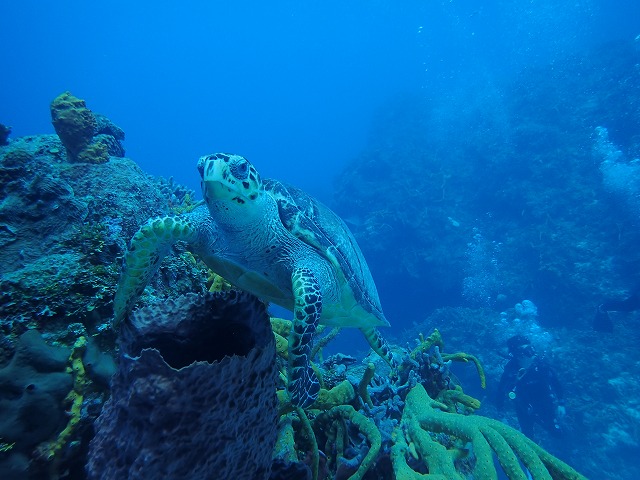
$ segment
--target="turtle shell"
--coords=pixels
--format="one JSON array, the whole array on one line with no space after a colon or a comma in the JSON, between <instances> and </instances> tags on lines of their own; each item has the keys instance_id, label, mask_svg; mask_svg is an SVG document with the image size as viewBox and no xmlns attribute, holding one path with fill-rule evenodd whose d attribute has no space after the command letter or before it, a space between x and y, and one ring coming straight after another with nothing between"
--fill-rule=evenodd
<instances>
[{"instance_id":1,"label":"turtle shell","mask_svg":"<svg viewBox=\"0 0 640 480\"><path fill-rule=\"evenodd\" d=\"M303 191L295 187L273 179L263 179L264 189L272 195L277 204L281 222L290 233L315 249L341 272L358 302L364 309L380 319L382 323L388 325L382 310L377 290L367 263L354 237L345 223L333 211Z\"/></svg>"}]
</instances>

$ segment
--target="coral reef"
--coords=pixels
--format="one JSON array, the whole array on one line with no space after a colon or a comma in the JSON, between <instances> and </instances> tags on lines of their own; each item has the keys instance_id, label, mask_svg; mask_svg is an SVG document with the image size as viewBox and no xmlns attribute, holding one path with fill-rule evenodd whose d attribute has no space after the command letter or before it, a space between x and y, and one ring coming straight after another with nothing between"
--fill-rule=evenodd
<instances>
[{"instance_id":1,"label":"coral reef","mask_svg":"<svg viewBox=\"0 0 640 480\"><path fill-rule=\"evenodd\" d=\"M96 435L92 442L88 469L89 477L106 479L121 478L237 478L266 479L269 475L272 451L276 440L277 407L276 394L275 344L264 305L248 294L231 291L206 294L203 298L192 294L158 306L139 309L123 324L120 341L122 352L117 373L112 381L112 394L96 424Z\"/></svg>"},{"instance_id":2,"label":"coral reef","mask_svg":"<svg viewBox=\"0 0 640 480\"><path fill-rule=\"evenodd\" d=\"M147 176L131 160L111 156L110 162L99 164L67 162L64 147L58 135L40 135L16 138L0 149L0 324L0 366L8 364L23 347L20 335L37 327L50 342L68 347L60 358L60 373L73 382L73 375L66 373L70 352L77 337L84 336L89 340L82 358L82 364L91 383L81 396L67 383L55 401L57 406L54 411L46 412L53 400L30 407L40 421L38 425L24 429L24 434L49 429L26 447L10 432L0 433L0 460L9 462L0 475L4 478L25 478L25 471L30 475L68 470L82 478L88 445L92 432L92 423L104 401L104 391L114 370L113 361L103 351L114 351L114 338L107 326L113 311L111 303L125 242L146 218L168 212L172 198L164 196L161 186L168 182ZM160 268L160 273L144 294L144 302L151 305L165 301L166 297L192 291L205 291L206 270L177 247ZM121 138L116 127L98 116L98 131ZM8 422L18 405L10 402L3 405L2 418ZM14 399L16 389L11 382L2 384L0 394L10 394ZM28 396L39 402L44 392ZM10 373L15 382L23 380L18 374ZM183 187L173 185L173 191L188 191ZM73 416L66 418L65 406Z\"/></svg>"},{"instance_id":3,"label":"coral reef","mask_svg":"<svg viewBox=\"0 0 640 480\"><path fill-rule=\"evenodd\" d=\"M274 457L280 469L287 466L296 471L300 465L309 464L310 478L388 478L407 479L412 478L463 479L473 471L474 478L485 479L498 478L492 457L497 458L508 478L513 480L526 478L525 472L518 464L518 458L524 463L534 479L579 479L584 477L515 430L497 421L473 413L481 407L480 401L464 392L451 371L452 363L474 363L482 389L486 386L485 372L478 358L464 352L440 353L445 344L439 331L435 330L427 338L421 334L413 350L395 351L402 361L397 373L393 371L377 356L359 363L355 358L337 354L314 366L322 385L318 400L305 411L290 405L284 390L278 390L280 419ZM291 322L272 318L271 322L276 338L285 339ZM285 374L283 366L286 348L277 349L282 378ZM281 378L280 389L287 379Z\"/></svg>"},{"instance_id":4,"label":"coral reef","mask_svg":"<svg viewBox=\"0 0 640 480\"><path fill-rule=\"evenodd\" d=\"M484 393L478 386L474 371L451 364L466 393L483 400L478 412L517 425L511 410L498 411L490 400L505 363L505 342L510 334L527 334L556 367L567 390L566 436L561 440L549 438L543 430L536 439L550 451L580 467L584 474L594 478L631 479L640 476L640 468L631 460L639 453L638 400L639 383L631 378L640 358L636 349L639 312L613 315L614 333L598 334L590 331L595 307L604 299L628 296L640 284L640 230L638 226L638 186L640 74L638 42L631 39L585 50L548 65L531 65L493 91L473 85L467 92L449 91L444 101L421 93L412 98L394 98L380 110L369 144L339 175L334 206L348 220L369 262L375 268L386 314L397 327L399 319L421 319L430 311L429 318L413 328L408 320L404 324L409 342L422 331L440 328L447 341L479 356L484 367L488 391ZM534 320L524 307L519 313L512 306L525 297L536 301L540 316ZM460 109L450 102L469 93L481 101Z\"/></svg>"},{"instance_id":5,"label":"coral reef","mask_svg":"<svg viewBox=\"0 0 640 480\"><path fill-rule=\"evenodd\" d=\"M141 171L131 160L113 157L105 164L66 163L63 152L64 148L56 134L16 138L8 146L0 147L0 313L0 328L5 335L16 336L31 327L50 332L74 322L82 322L94 333L112 314L111 300L119 272L118 257L122 255L126 242L141 223L149 217L168 212L170 200L162 195L156 182ZM190 291L203 291L204 270L176 249L177 255L168 257L150 290L147 300L154 301L158 290L170 284L177 295Z\"/></svg>"},{"instance_id":6,"label":"coral reef","mask_svg":"<svg viewBox=\"0 0 640 480\"><path fill-rule=\"evenodd\" d=\"M513 408L498 410L492 399L496 397L496 389L507 359L506 339L517 333L528 335L537 351L553 365L566 388L566 416L562 419L563 437L555 438L541 428L536 429L534 440L545 447L550 452L574 465L579 465L582 473L590 478L604 477L618 480L636 477L638 470L633 462L622 468L611 468L610 458L615 458L618 465L623 465L627 456L638 450L640 443L637 425L640 390L640 384L632 378L634 369L640 359L636 346L637 330L640 314L636 313L625 318L621 314L615 318L624 334L613 336L591 331L573 331L566 333L555 330L552 335L519 318L515 308L507 309L503 316L497 311L486 309L471 309L458 307L438 309L419 325L406 333L407 338L417 337L420 330L438 328L449 344L467 345L470 350L479 351L486 376L487 393L483 394L472 371L452 364L452 369L469 394L486 399L477 413L499 419L511 426L518 426ZM578 445L599 445L598 449L584 449Z\"/></svg>"},{"instance_id":7,"label":"coral reef","mask_svg":"<svg viewBox=\"0 0 640 480\"><path fill-rule=\"evenodd\" d=\"M548 478L541 466L555 478L582 478L512 430L477 413L513 420L508 412L498 412L487 399L499 376L504 335L539 322L549 322L550 298L542 299L539 321L526 301L499 313L493 310L441 309L408 334L407 343L418 337L416 346L392 349L402 365L394 372L374 354L364 359L338 353L323 360L323 350L339 330L321 330L311 356L322 387L318 400L306 411L288 404L285 392L289 321L271 318L272 337L262 305L252 304L251 313L231 312L240 294L215 277L177 244L139 301L146 306L131 316L121 334L122 356L111 399L99 423L89 468L93 477L164 476L167 468L179 473L216 467L218 476L245 475L218 467L216 453L225 452L234 458L249 445L262 444L246 462L226 461L224 468L246 468L263 478L397 478L493 476L488 459L497 456L510 479L526 475L513 461L520 456L535 478ZM124 133L104 117L92 113L95 123L89 138L90 119L83 101L68 101L80 112L67 118L88 122L68 141L83 148L66 158L61 135L22 137L0 148L0 392L13 398L1 397L0 444L1 477L23 478L26 471L49 475L66 468L80 479L94 418L104 402L103 390L115 366L100 351L115 348L105 326L113 311L112 297L125 242L150 217L194 210L193 194L171 180L149 178L129 159L118 158ZM381 189L358 169L343 178L352 188L342 206L359 205L371 195L405 192L377 211L352 220L365 249L398 252L388 259L385 282L402 275L400 302L412 294L410 289L434 287L424 275L439 276L448 293L467 276L484 280L471 285L485 306L492 307L500 287L512 306L517 299L538 297L520 293L522 283L539 290L551 272L554 291L566 293L574 306L552 310L555 319L579 305L589 307L588 287L609 291L595 272L611 274L610 264L574 261L601 255L610 239L634 261L633 236L623 228L611 234L615 213L598 226L604 231L575 240L586 231L585 217L606 210L602 202L584 206L584 184L572 200L577 205L566 210L562 189L537 198L531 181L523 181L519 155L510 166L493 159L487 164L512 171L515 185L488 184L495 196L474 188L480 173L462 170L457 178L434 157L424 164L411 165L417 146L404 145L407 168L400 177L386 178ZM544 448L577 464L593 477L602 477L603 467L637 451L638 384L633 378L634 335L615 339L555 329L553 335L562 335L562 346L551 337L547 345L565 374L570 425L580 427L586 442L603 447L586 455L572 450L573 436L562 447L542 435ZM20 334L37 326L49 342L64 345L51 372L43 372L24 359L25 343L39 344L34 333ZM518 140L534 159L526 171L540 180L560 167L525 141L537 129L521 125ZM502 216L483 226L483 248L469 248L469 242L479 245L473 223L479 212L469 206L486 208L504 201L514 210L502 209ZM45 400L48 384L32 392L27 376L54 375L62 377L54 399ZM28 405L41 421L31 430L11 424L21 407L30 398L44 399ZM569 186L584 174L590 188L596 188L594 173L587 174L571 153L566 178ZM271 353L236 355L237 339L268 343ZM260 335L251 336L241 322L259 316L264 321ZM441 334L419 335L437 327L449 343L478 354L446 350ZM179 297L186 291L205 292L208 282L217 293L203 297ZM514 231L497 253L493 240L506 231ZM629 333L638 316L629 316L619 327ZM396 246L413 244L402 237L423 242L419 251ZM495 255L501 255L500 270L485 271L494 264ZM581 271L564 277L567 262ZM398 155L388 155L387 165L397 165ZM243 445L228 439L228 432L245 441ZM91 162L106 152L108 163ZM267 377L251 373L262 365ZM619 129L611 128L611 136L618 142ZM215 423L218 435L204 432ZM624 478L617 472L607 472L612 479ZM210 374L216 368L235 371ZM214 351L225 359L208 356ZM523 258L515 256L525 246Z\"/></svg>"}]
</instances>

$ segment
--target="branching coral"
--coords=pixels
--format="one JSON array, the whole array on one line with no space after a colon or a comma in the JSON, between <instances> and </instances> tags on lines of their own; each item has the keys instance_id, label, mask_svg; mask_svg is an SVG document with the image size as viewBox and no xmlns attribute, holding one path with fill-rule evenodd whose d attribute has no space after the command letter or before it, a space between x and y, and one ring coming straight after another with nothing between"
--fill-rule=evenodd
<instances>
[{"instance_id":1,"label":"branching coral","mask_svg":"<svg viewBox=\"0 0 640 480\"><path fill-rule=\"evenodd\" d=\"M337 406L346 405L353 401L355 394L354 388L349 381L346 380L329 390L321 389L318 398L311 408L325 411Z\"/></svg>"},{"instance_id":2,"label":"branching coral","mask_svg":"<svg viewBox=\"0 0 640 480\"><path fill-rule=\"evenodd\" d=\"M313 348L311 352L311 358L314 359L330 341L334 339L338 335L340 331L340 327L334 327L324 336L317 339Z\"/></svg>"},{"instance_id":3,"label":"branching coral","mask_svg":"<svg viewBox=\"0 0 640 480\"><path fill-rule=\"evenodd\" d=\"M449 412L454 413L458 411L458 406L460 405L464 408L464 413L471 413L480 408L481 404L479 400L472 397L464 393L461 387L459 385L452 389L442 389L436 398L436 400L446 406L446 411Z\"/></svg>"},{"instance_id":4,"label":"branching coral","mask_svg":"<svg viewBox=\"0 0 640 480\"><path fill-rule=\"evenodd\" d=\"M440 348L444 348L444 343L442 337L440 333L437 329L435 329L429 336L425 338L421 333L419 336L419 341L417 347L412 350L410 354L410 358L415 359L418 354L422 352L428 352L433 346L437 346Z\"/></svg>"},{"instance_id":5,"label":"branching coral","mask_svg":"<svg viewBox=\"0 0 640 480\"><path fill-rule=\"evenodd\" d=\"M381 447L381 435L375 424L368 418L354 409L351 405L340 405L333 408L325 413L323 417L319 417L317 421L321 424L326 421L333 425L328 429L328 441L336 444L337 458L343 457L347 437L346 428L342 422L348 421L357 428L360 433L366 437L370 445L369 450L361 462L354 474L349 477L350 480L360 480L369 469L374 461Z\"/></svg>"},{"instance_id":6,"label":"branching coral","mask_svg":"<svg viewBox=\"0 0 640 480\"><path fill-rule=\"evenodd\" d=\"M361 380L358 385L358 393L364 404L370 407L373 407L373 403L370 396L367 388L369 384L373 378L375 374L375 364L370 362L368 364L364 374Z\"/></svg>"},{"instance_id":7,"label":"branching coral","mask_svg":"<svg viewBox=\"0 0 640 480\"><path fill-rule=\"evenodd\" d=\"M521 463L535 480L581 480L585 478L563 462L548 453L520 432L498 421L480 416L467 416L454 413L445 413L446 406L431 399L421 385L416 385L407 396L401 424L396 433L396 443L393 449L392 458L397 478L410 479L436 479L461 480L465 477L459 472L455 461L465 454L465 444L470 443L475 460L473 475L476 480L494 480L498 478L493 459L494 453L508 478L512 480L526 480L527 474ZM428 469L428 474L419 473L407 464L407 454L424 463ZM456 447L447 448L433 435L443 433L455 441Z\"/></svg>"},{"instance_id":8,"label":"branching coral","mask_svg":"<svg viewBox=\"0 0 640 480\"><path fill-rule=\"evenodd\" d=\"M280 435L282 441L274 456L295 463L305 455L316 479L318 454L327 453L327 466L335 478L362 479L367 471L376 470L368 475L393 478L380 459L390 454L394 478L402 480L465 480L471 473L476 480L496 480L498 476L494 460L495 456L509 480L526 480L529 473L534 480L583 480L582 476L566 464L548 453L521 433L495 420L471 414L481 405L478 400L464 393L461 386L453 384L448 367L452 361L473 362L478 370L482 385L484 381L483 370L477 358L465 353L439 353L444 341L437 331L426 338L421 336L419 346L405 358L401 379L377 376L373 362L363 366L351 362L327 361L322 365L330 370L338 367L350 369L347 378L330 389L322 389L317 402L309 410L295 413L284 391L279 392L281 420ZM290 324L278 319L272 319L272 330L286 334ZM293 445L294 438L298 438L305 448L301 454ZM317 369L318 373L328 375L329 371ZM433 391L428 394L423 381ZM355 411L356 405L361 405L363 410Z\"/></svg>"},{"instance_id":9,"label":"branching coral","mask_svg":"<svg viewBox=\"0 0 640 480\"><path fill-rule=\"evenodd\" d=\"M462 362L466 363L470 361L475 365L479 375L482 388L486 388L486 379L484 371L482 366L478 358L472 355L462 352L452 354L442 354L442 358L444 362L453 361Z\"/></svg>"}]
</instances>

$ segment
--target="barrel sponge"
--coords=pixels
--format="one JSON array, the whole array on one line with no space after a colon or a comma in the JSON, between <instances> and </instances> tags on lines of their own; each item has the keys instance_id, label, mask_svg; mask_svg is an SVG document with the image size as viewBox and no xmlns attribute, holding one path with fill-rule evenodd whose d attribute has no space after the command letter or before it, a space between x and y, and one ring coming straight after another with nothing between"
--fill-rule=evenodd
<instances>
[{"instance_id":1,"label":"barrel sponge","mask_svg":"<svg viewBox=\"0 0 640 480\"><path fill-rule=\"evenodd\" d=\"M112 394L96 423L96 434L91 443L87 471L91 479L110 479L187 478L191 479L230 478L266 479L269 475L277 423L275 344L265 306L252 295L235 291L199 295L191 294L156 306L138 309L122 325L119 334L121 354L117 371L112 380Z\"/></svg>"}]
</instances>

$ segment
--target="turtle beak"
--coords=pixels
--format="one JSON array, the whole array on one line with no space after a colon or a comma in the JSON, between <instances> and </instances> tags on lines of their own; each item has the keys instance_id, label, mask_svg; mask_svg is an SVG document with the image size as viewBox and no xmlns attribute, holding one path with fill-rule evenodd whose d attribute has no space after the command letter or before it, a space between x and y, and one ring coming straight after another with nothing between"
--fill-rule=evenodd
<instances>
[{"instance_id":1,"label":"turtle beak","mask_svg":"<svg viewBox=\"0 0 640 480\"><path fill-rule=\"evenodd\" d=\"M205 199L217 200L221 200L229 198L236 195L234 191L230 188L221 182L212 180L208 181L203 180L202 185L203 195Z\"/></svg>"},{"instance_id":2,"label":"turtle beak","mask_svg":"<svg viewBox=\"0 0 640 480\"><path fill-rule=\"evenodd\" d=\"M221 159L217 158L210 158L204 162L202 173L201 172L203 183L214 182L220 182L226 179L229 175L228 169L225 168L225 163Z\"/></svg>"},{"instance_id":3,"label":"turtle beak","mask_svg":"<svg viewBox=\"0 0 640 480\"><path fill-rule=\"evenodd\" d=\"M259 198L262 187L259 175L255 169L245 158L238 155L224 154L214 154L200 158L198 165L198 170L202 179L202 191L205 200L211 208L213 202L232 202L242 205L254 201Z\"/></svg>"},{"instance_id":4,"label":"turtle beak","mask_svg":"<svg viewBox=\"0 0 640 480\"><path fill-rule=\"evenodd\" d=\"M218 158L210 158L204 164L202 174L202 191L204 199L208 204L212 201L232 201L239 204L244 204L245 202L239 190L238 182L229 171L229 164Z\"/></svg>"}]
</instances>

